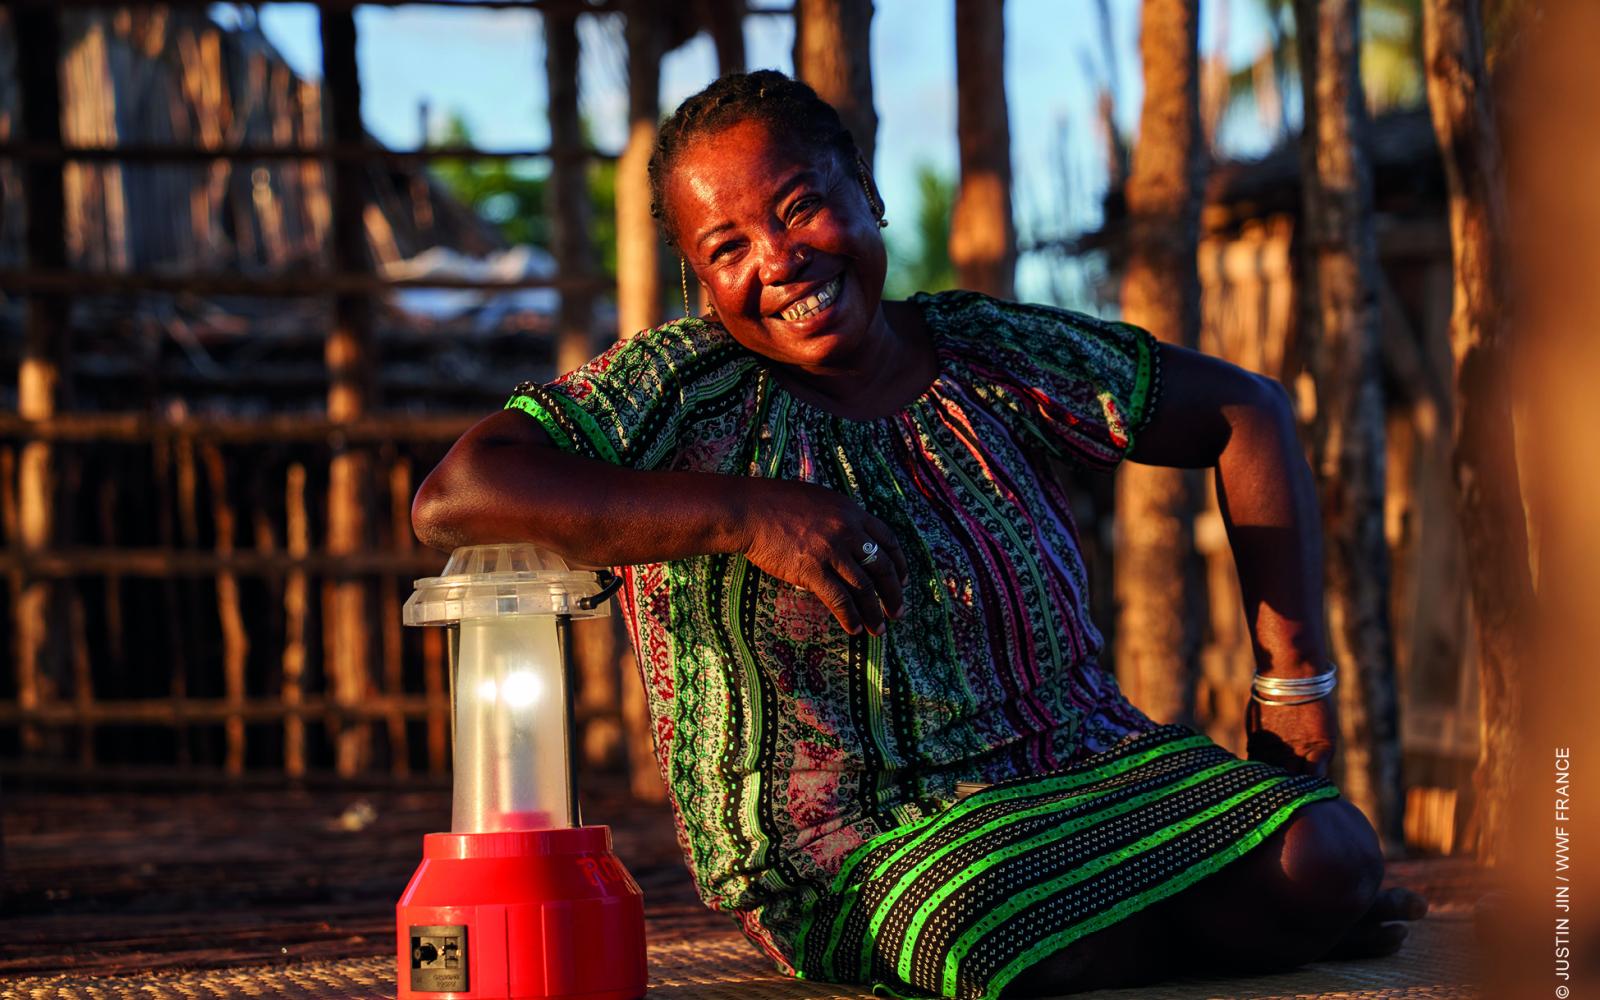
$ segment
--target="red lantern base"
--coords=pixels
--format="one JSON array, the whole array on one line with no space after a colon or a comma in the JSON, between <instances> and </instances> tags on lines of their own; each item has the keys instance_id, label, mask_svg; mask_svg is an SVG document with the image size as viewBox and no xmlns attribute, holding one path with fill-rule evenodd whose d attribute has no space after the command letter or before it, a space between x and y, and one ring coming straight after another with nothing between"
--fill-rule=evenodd
<instances>
[{"instance_id":1,"label":"red lantern base","mask_svg":"<svg viewBox=\"0 0 1600 1000\"><path fill-rule=\"evenodd\" d=\"M479 1000L483 998L583 998L587 1000L634 1000L645 995L647 980L642 892L614 854L608 826L466 834L428 834L424 840L424 858L397 905L398 997L438 1000Z\"/></svg>"}]
</instances>

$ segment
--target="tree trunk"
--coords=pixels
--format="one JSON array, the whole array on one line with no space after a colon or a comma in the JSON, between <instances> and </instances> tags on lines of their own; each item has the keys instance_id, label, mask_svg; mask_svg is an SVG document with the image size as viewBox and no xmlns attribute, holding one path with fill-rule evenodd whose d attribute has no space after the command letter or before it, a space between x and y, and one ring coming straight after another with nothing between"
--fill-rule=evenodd
<instances>
[{"instance_id":1,"label":"tree trunk","mask_svg":"<svg viewBox=\"0 0 1600 1000\"><path fill-rule=\"evenodd\" d=\"M836 109L870 169L874 162L877 116L874 108L870 53L870 31L873 14L873 0L796 0L794 5L795 33L793 60L796 75Z\"/></svg>"},{"instance_id":2,"label":"tree trunk","mask_svg":"<svg viewBox=\"0 0 1600 1000\"><path fill-rule=\"evenodd\" d=\"M554 155L547 195L553 251L562 278L593 279L596 259L589 236L592 211L587 178L588 158L574 155L584 147L578 108L579 43L576 31L577 9L563 5L546 8L544 16L551 144ZM613 765L623 750L616 642L610 618L582 620L573 625L574 655L579 675L579 690L573 694L586 721L579 751L588 765ZM557 320L557 365L564 372L580 365L593 355L593 296L586 288L563 288Z\"/></svg>"},{"instance_id":3,"label":"tree trunk","mask_svg":"<svg viewBox=\"0 0 1600 1000\"><path fill-rule=\"evenodd\" d=\"M578 108L578 77L579 43L576 31L577 11L565 5L555 5L543 12L551 148L554 154L545 201L550 222L552 250L562 278L583 280L594 277L594 255L588 234L592 211L587 180L588 160L575 155L584 145ZM557 362L560 372L569 371L593 356L592 329L593 298L590 293L569 288L562 291L557 322Z\"/></svg>"},{"instance_id":4,"label":"tree trunk","mask_svg":"<svg viewBox=\"0 0 1600 1000\"><path fill-rule=\"evenodd\" d=\"M630 129L628 143L617 166L616 191L619 338L625 339L662 322L661 255L662 239L650 211L648 165L659 118L660 39L662 33L657 5L651 0L632 0L627 10L626 38L628 51ZM619 666L620 706L631 792L643 801L664 802L665 788L654 760L652 727L635 657L623 651ZM612 648L625 651L627 643L620 614L600 621L610 630Z\"/></svg>"},{"instance_id":5,"label":"tree trunk","mask_svg":"<svg viewBox=\"0 0 1600 1000\"><path fill-rule=\"evenodd\" d=\"M1122 286L1123 318L1170 342L1194 349L1199 339L1198 227L1205 153L1198 108L1198 0L1144 0L1140 41L1145 86L1139 131L1126 190L1130 235L1129 258ZM1202 608L1203 570L1193 544L1194 511L1203 479L1198 471L1123 464L1117 484L1115 579L1118 613L1115 660L1118 678L1129 698L1156 721L1195 724L1195 689Z\"/></svg>"},{"instance_id":6,"label":"tree trunk","mask_svg":"<svg viewBox=\"0 0 1600 1000\"><path fill-rule=\"evenodd\" d=\"M367 581L347 577L329 580L324 594L329 617L324 627L328 681L336 704L355 705L371 695L371 642ZM371 403L372 307L368 296L343 294L336 297L334 323L324 350L329 380L327 411L331 421L353 421L365 415ZM352 11L321 11L326 134L333 144L358 144L365 137L360 118L360 85L357 62L357 29ZM330 459L326 542L330 553L351 554L371 548L370 519L367 514L371 460L369 451L356 447L340 447ZM364 167L359 163L344 161L333 164L332 203L332 247L337 272L345 274L369 273L372 268L364 221ZM346 777L370 765L371 724L345 721L334 727L337 773Z\"/></svg>"},{"instance_id":7,"label":"tree trunk","mask_svg":"<svg viewBox=\"0 0 1600 1000\"><path fill-rule=\"evenodd\" d=\"M1518 672L1525 659L1533 592L1511 414L1510 347L1504 310L1509 300L1504 246L1507 226L1500 147L1484 58L1481 11L1477 0L1426 0L1424 19L1428 98L1450 189L1450 217L1455 278L1451 332L1456 378L1453 432L1458 514L1468 557L1468 577L1480 654L1480 749L1475 779L1477 854L1488 865L1503 861L1511 780L1519 741L1515 722L1521 715Z\"/></svg>"},{"instance_id":8,"label":"tree trunk","mask_svg":"<svg viewBox=\"0 0 1600 1000\"><path fill-rule=\"evenodd\" d=\"M627 144L617 165L616 188L618 336L623 340L662 321L662 295L660 274L661 238L650 210L648 166L659 117L660 29L656 5L648 0L631 0L626 12L626 32L630 126Z\"/></svg>"},{"instance_id":9,"label":"tree trunk","mask_svg":"<svg viewBox=\"0 0 1600 1000\"><path fill-rule=\"evenodd\" d=\"M1015 238L1011 199L1010 139L1004 77L1004 4L998 0L955 0L960 184L952 214L949 247L960 286L1005 299L1014 298Z\"/></svg>"},{"instance_id":10,"label":"tree trunk","mask_svg":"<svg viewBox=\"0 0 1600 1000\"><path fill-rule=\"evenodd\" d=\"M1342 674L1339 690L1344 794L1368 816L1390 854L1403 851L1403 814L1393 642L1389 611L1390 568L1384 525L1385 441L1379 346L1378 280L1364 101L1358 69L1359 11L1355 0L1295 0L1305 105L1301 155L1303 181L1304 327L1317 397L1312 450L1329 547L1327 592L1331 644Z\"/></svg>"},{"instance_id":11,"label":"tree trunk","mask_svg":"<svg viewBox=\"0 0 1600 1000\"><path fill-rule=\"evenodd\" d=\"M697 0L695 10L701 23L712 38L717 55L719 76L746 71L746 53L743 28L746 9L746 0Z\"/></svg>"}]
</instances>

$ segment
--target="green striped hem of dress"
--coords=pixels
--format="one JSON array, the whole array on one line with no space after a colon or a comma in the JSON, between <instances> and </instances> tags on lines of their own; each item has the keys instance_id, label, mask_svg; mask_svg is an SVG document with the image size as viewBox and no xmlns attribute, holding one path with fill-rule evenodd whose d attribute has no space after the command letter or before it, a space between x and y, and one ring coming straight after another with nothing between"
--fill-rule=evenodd
<instances>
[{"instance_id":1,"label":"green striped hem of dress","mask_svg":"<svg viewBox=\"0 0 1600 1000\"><path fill-rule=\"evenodd\" d=\"M793 965L799 978L865 984L889 996L974 998L995 995L1025 970L1080 938L1109 926L1203 879L1257 846L1303 805L1340 794L1325 778L1291 774L1271 764L1242 760L1186 726L1170 725L1130 737L1117 746L1055 773L994 784L932 816L886 831L851 852L828 892L810 903L795 942Z\"/></svg>"}]
</instances>

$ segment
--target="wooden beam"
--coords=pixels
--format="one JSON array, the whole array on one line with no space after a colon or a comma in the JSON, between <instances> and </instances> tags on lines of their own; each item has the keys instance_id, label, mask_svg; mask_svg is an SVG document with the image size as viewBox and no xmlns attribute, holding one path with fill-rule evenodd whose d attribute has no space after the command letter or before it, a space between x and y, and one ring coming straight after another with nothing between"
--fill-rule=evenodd
<instances>
[{"instance_id":1,"label":"wooden beam","mask_svg":"<svg viewBox=\"0 0 1600 1000\"><path fill-rule=\"evenodd\" d=\"M255 443L323 442L332 443L398 441L410 443L452 442L483 417L481 413L421 415L370 415L348 422L334 421L322 416L282 414L257 418L235 417L186 417L181 424L142 413L64 413L40 420L30 420L0 413L0 439L84 442L139 442L180 438L238 444Z\"/></svg>"},{"instance_id":2,"label":"wooden beam","mask_svg":"<svg viewBox=\"0 0 1600 1000\"><path fill-rule=\"evenodd\" d=\"M289 719L330 719L368 722L396 714L409 718L425 718L430 707L426 696L418 695L369 697L355 702L332 699L308 699L293 704L267 699L238 700L228 699L169 698L98 701L87 703L72 701L51 701L25 710L14 703L0 702L0 725L16 725L28 722L59 726L125 724L190 725L200 723L227 724L231 718L247 723L277 722Z\"/></svg>"},{"instance_id":3,"label":"wooden beam","mask_svg":"<svg viewBox=\"0 0 1600 1000\"><path fill-rule=\"evenodd\" d=\"M330 382L326 411L331 421L346 422L360 418L369 406L372 352L372 303L368 295L349 293L334 298L334 322L324 353ZM363 581L346 579L327 582L326 601L329 613L324 634L329 685L335 702L347 706L370 697L367 587ZM323 9L320 16L326 131L331 146L359 142L363 135L356 24L353 9ZM369 456L357 449L337 449L329 464L327 544L332 554L353 555L368 549L366 502ZM364 220L363 166L344 160L331 163L332 248L336 271L342 274L365 274L372 268ZM336 770L345 776L366 768L371 736L368 726L343 727L334 723Z\"/></svg>"},{"instance_id":4,"label":"wooden beam","mask_svg":"<svg viewBox=\"0 0 1600 1000\"><path fill-rule=\"evenodd\" d=\"M582 160L610 161L617 155L585 146L569 149L536 147L504 150L487 150L465 145L444 145L412 150L396 150L367 143L338 145L315 144L245 145L212 148L136 142L102 146L15 141L0 142L0 158L43 163L75 162L150 163L212 162L216 161L257 162L327 160L385 165L391 168L420 167L438 160L502 160L570 158Z\"/></svg>"},{"instance_id":5,"label":"wooden beam","mask_svg":"<svg viewBox=\"0 0 1600 1000\"><path fill-rule=\"evenodd\" d=\"M238 702L228 698L160 698L103 700L86 703L69 700L54 700L26 710L12 702L0 700L0 726L15 726L29 721L48 726L128 724L175 725L224 724L231 718L241 718L247 723L271 723L291 719L311 720L322 719L373 721L396 715L409 719L427 718L433 707L427 695L376 695L352 704L334 699L307 699L293 705L275 699L257 698ZM593 717L597 711L578 708L575 717L581 721Z\"/></svg>"},{"instance_id":6,"label":"wooden beam","mask_svg":"<svg viewBox=\"0 0 1600 1000\"><path fill-rule=\"evenodd\" d=\"M393 289L430 288L494 291L507 291L532 288L555 288L564 292L598 292L610 287L610 283L599 277L528 277L502 281L483 281L445 277L407 278L386 278L367 272L253 277L225 274L160 275L147 273L117 273L71 270L55 267L0 270L0 286L13 291L40 294L106 295L151 292L192 295L228 295L274 297L304 297L328 295L371 296Z\"/></svg>"},{"instance_id":7,"label":"wooden beam","mask_svg":"<svg viewBox=\"0 0 1600 1000\"><path fill-rule=\"evenodd\" d=\"M391 7L418 6L470 10L486 9L547 11L574 10L595 14L616 12L619 0L267 0L267 2L292 2L329 12L350 12L359 7ZM158 0L108 0L50 0L54 5L61 8L91 9L112 7L147 6L209 8L214 0ZM753 11L753 13L786 13L786 10Z\"/></svg>"}]
</instances>

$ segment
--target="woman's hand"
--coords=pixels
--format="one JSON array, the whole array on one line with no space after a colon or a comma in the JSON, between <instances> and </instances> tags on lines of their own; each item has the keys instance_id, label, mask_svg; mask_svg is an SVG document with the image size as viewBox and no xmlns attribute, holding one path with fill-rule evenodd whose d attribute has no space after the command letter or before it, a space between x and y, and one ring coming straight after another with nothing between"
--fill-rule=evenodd
<instances>
[{"instance_id":1,"label":"woman's hand","mask_svg":"<svg viewBox=\"0 0 1600 1000\"><path fill-rule=\"evenodd\" d=\"M819 598L852 636L864 628L876 635L884 634L886 619L903 615L903 587L907 577L907 562L889 527L845 495L813 484L782 480L751 480L743 514L746 558L766 573L807 590ZM863 544L871 541L880 548L876 559L863 566Z\"/></svg>"},{"instance_id":2,"label":"woman's hand","mask_svg":"<svg viewBox=\"0 0 1600 1000\"><path fill-rule=\"evenodd\" d=\"M1277 765L1294 774L1311 774L1326 778L1337 744L1338 728L1334 695L1295 705L1267 705L1253 697L1249 697L1245 717L1247 758Z\"/></svg>"}]
</instances>

